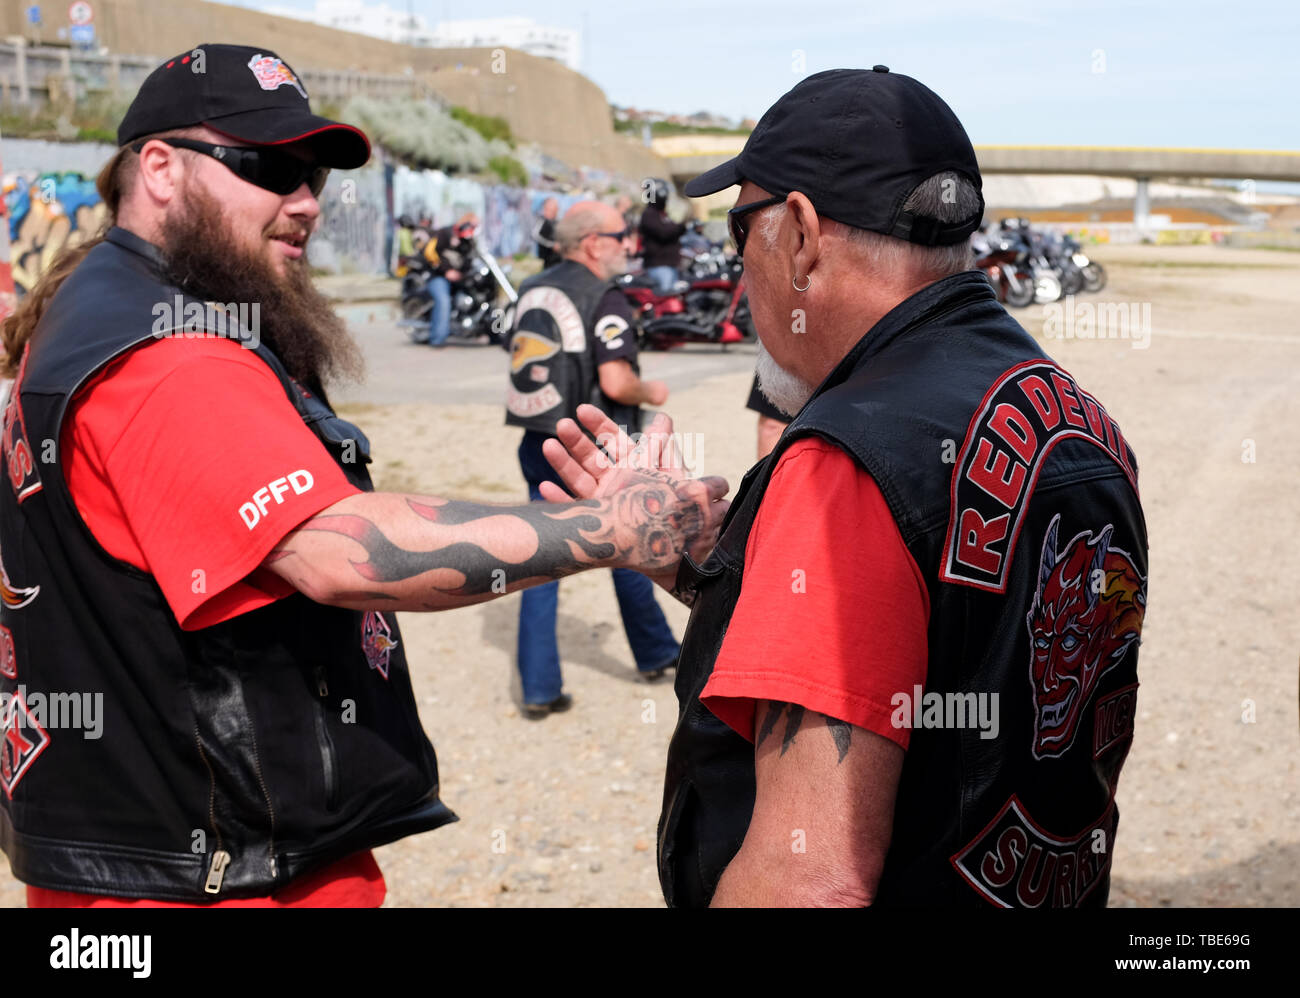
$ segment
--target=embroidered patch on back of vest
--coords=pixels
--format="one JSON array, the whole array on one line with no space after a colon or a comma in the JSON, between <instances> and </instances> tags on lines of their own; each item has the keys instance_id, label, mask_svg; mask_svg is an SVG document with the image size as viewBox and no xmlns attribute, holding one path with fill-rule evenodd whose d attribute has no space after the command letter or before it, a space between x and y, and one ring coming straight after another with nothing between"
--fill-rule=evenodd
<instances>
[{"instance_id":1,"label":"embroidered patch on back of vest","mask_svg":"<svg viewBox=\"0 0 1300 998\"><path fill-rule=\"evenodd\" d=\"M40 586L23 587L13 585L10 580L2 561L0 561L0 599L5 607L11 610L21 609L34 601L40 592Z\"/></svg>"},{"instance_id":2,"label":"embroidered patch on back of vest","mask_svg":"<svg viewBox=\"0 0 1300 998\"><path fill-rule=\"evenodd\" d=\"M16 651L11 630L7 627L0 625L0 675L9 678L17 678Z\"/></svg>"},{"instance_id":3,"label":"embroidered patch on back of vest","mask_svg":"<svg viewBox=\"0 0 1300 998\"><path fill-rule=\"evenodd\" d=\"M1062 838L1048 832L1035 822L1018 798L1013 794L991 822L965 847L950 858L954 869L978 892L997 907L1075 908L1099 884L1110 867L1117 818L1112 797L1099 818L1076 834Z\"/></svg>"},{"instance_id":4,"label":"embroidered patch on back of vest","mask_svg":"<svg viewBox=\"0 0 1300 998\"><path fill-rule=\"evenodd\" d=\"M6 698L6 702L0 710L0 783L11 800L14 789L38 757L50 743L50 735L29 710L20 691L15 691Z\"/></svg>"},{"instance_id":5,"label":"embroidered patch on back of vest","mask_svg":"<svg viewBox=\"0 0 1300 998\"><path fill-rule=\"evenodd\" d=\"M1123 471L1137 493L1136 461L1118 426L1099 403L1058 366L1048 361L1031 361L1012 367L993 384L971 421L953 470L944 560L939 573L940 581L962 584L997 593L1005 593L1013 551L1038 477L1049 453L1061 439L1084 438L1107 452Z\"/></svg>"},{"instance_id":6,"label":"embroidered patch on back of vest","mask_svg":"<svg viewBox=\"0 0 1300 998\"><path fill-rule=\"evenodd\" d=\"M1138 683L1133 683L1098 700L1094 712L1094 737L1093 756L1094 760L1118 745L1124 744L1126 750L1133 737Z\"/></svg>"},{"instance_id":7,"label":"embroidered patch on back of vest","mask_svg":"<svg viewBox=\"0 0 1300 998\"><path fill-rule=\"evenodd\" d=\"M19 386L22 382L21 372L11 388L9 398L5 406L0 434L0 457L3 461L9 482L19 504L43 488L36 466L35 457L28 440L21 408Z\"/></svg>"},{"instance_id":8,"label":"embroidered patch on back of vest","mask_svg":"<svg viewBox=\"0 0 1300 998\"><path fill-rule=\"evenodd\" d=\"M1128 553L1110 544L1113 528L1109 524L1095 534L1082 530L1058 551L1059 513L1049 524L1042 548L1036 589L1026 620L1030 641L1030 676L1035 714L1032 752L1035 759L1062 757L1075 740L1080 721L1104 674L1122 663L1129 648L1139 640L1146 607L1146 580L1141 576Z\"/></svg>"}]
</instances>

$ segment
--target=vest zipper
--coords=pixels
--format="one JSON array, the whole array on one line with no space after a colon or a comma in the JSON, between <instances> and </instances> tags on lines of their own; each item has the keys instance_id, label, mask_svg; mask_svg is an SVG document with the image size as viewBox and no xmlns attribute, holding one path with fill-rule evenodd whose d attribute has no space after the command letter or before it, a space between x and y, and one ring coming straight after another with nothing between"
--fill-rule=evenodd
<instances>
[{"instance_id":1,"label":"vest zipper","mask_svg":"<svg viewBox=\"0 0 1300 998\"><path fill-rule=\"evenodd\" d=\"M249 736L252 744L254 768L267 805L270 826L269 833L268 850L269 866L272 879L277 877L277 867L274 844L275 826L275 821L273 805L264 778L260 765L260 758L258 753L254 734L250 725Z\"/></svg>"},{"instance_id":2,"label":"vest zipper","mask_svg":"<svg viewBox=\"0 0 1300 998\"><path fill-rule=\"evenodd\" d=\"M215 894L220 892L226 868L229 864L231 858L228 852L218 849L213 854L204 888L206 893Z\"/></svg>"},{"instance_id":3,"label":"vest zipper","mask_svg":"<svg viewBox=\"0 0 1300 998\"><path fill-rule=\"evenodd\" d=\"M226 867L230 864L231 855L224 850L220 830L215 818L215 776L202 745L200 733L196 722L194 729L198 751L209 773L210 785L208 814L210 823L216 842L217 847L212 854L204 887L205 893L216 894L220 892Z\"/></svg>"},{"instance_id":4,"label":"vest zipper","mask_svg":"<svg viewBox=\"0 0 1300 998\"><path fill-rule=\"evenodd\" d=\"M324 701L329 692L323 666L317 666L315 670L318 698L315 703L316 711L316 728L326 792L326 810L334 811L338 805L338 769L335 757L335 749L326 723Z\"/></svg>"}]
</instances>

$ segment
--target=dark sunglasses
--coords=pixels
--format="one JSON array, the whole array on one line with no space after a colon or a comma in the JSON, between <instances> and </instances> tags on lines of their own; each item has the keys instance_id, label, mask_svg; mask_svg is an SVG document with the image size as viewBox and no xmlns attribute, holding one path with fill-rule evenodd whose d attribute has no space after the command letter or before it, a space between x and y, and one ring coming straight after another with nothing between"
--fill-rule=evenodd
<instances>
[{"instance_id":1,"label":"dark sunglasses","mask_svg":"<svg viewBox=\"0 0 1300 998\"><path fill-rule=\"evenodd\" d=\"M243 179L259 187L280 195L288 195L295 191L306 182L313 196L318 197L324 188L330 169L302 160L284 151L266 147L235 147L182 138L167 137L156 140L173 147L195 151L218 160ZM147 140L141 140L131 147L138 154Z\"/></svg>"},{"instance_id":2,"label":"dark sunglasses","mask_svg":"<svg viewBox=\"0 0 1300 998\"><path fill-rule=\"evenodd\" d=\"M786 201L786 195L774 195L774 196L733 208L727 214L728 231L735 246L737 255L743 258L744 247L748 234L748 225L741 220L747 215L755 211Z\"/></svg>"},{"instance_id":3,"label":"dark sunglasses","mask_svg":"<svg viewBox=\"0 0 1300 998\"><path fill-rule=\"evenodd\" d=\"M626 228L616 232L592 232L587 234L587 236L592 236L612 238L617 240L622 241L630 237L631 233L630 229Z\"/></svg>"}]
</instances>

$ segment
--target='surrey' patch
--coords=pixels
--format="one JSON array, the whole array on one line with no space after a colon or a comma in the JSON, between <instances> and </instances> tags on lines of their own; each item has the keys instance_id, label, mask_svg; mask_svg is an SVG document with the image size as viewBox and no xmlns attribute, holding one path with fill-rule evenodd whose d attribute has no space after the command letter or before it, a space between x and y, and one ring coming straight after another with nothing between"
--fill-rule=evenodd
<instances>
[{"instance_id":1,"label":"'surrey' patch","mask_svg":"<svg viewBox=\"0 0 1300 998\"><path fill-rule=\"evenodd\" d=\"M970 843L951 858L952 865L968 884L993 905L1006 908L1075 908L1100 884L1110 868L1117 817L1113 798L1095 821L1073 835L1060 836L1043 829L1030 815L1020 800L1014 794L986 827Z\"/></svg>"}]
</instances>

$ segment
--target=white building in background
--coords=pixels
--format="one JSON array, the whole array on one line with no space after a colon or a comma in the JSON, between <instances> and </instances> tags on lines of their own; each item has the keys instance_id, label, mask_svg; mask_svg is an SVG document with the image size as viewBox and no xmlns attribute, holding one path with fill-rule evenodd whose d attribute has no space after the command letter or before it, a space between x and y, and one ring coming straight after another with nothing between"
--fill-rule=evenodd
<instances>
[{"instance_id":1,"label":"white building in background","mask_svg":"<svg viewBox=\"0 0 1300 998\"><path fill-rule=\"evenodd\" d=\"M432 33L427 22L422 16L408 12L399 0L399 7L392 7L387 2L367 3L362 0L316 0L315 8L308 10L271 5L256 5L267 14L298 19L324 26L366 35L404 44L433 45Z\"/></svg>"},{"instance_id":2,"label":"white building in background","mask_svg":"<svg viewBox=\"0 0 1300 998\"><path fill-rule=\"evenodd\" d=\"M407 12L401 2L395 7L385 2L367 3L362 0L316 0L315 8L307 10L270 5L260 8L269 14L288 17L399 43L435 47L506 47L558 61L575 71L581 71L581 35L579 31L542 25L529 18L520 17L443 21L431 27L423 16Z\"/></svg>"},{"instance_id":3,"label":"white building in background","mask_svg":"<svg viewBox=\"0 0 1300 998\"><path fill-rule=\"evenodd\" d=\"M581 35L579 31L542 25L525 16L489 19L445 21L439 22L433 30L434 44L443 47L507 47L560 62L575 71L580 71L581 57Z\"/></svg>"}]
</instances>

